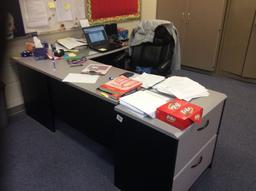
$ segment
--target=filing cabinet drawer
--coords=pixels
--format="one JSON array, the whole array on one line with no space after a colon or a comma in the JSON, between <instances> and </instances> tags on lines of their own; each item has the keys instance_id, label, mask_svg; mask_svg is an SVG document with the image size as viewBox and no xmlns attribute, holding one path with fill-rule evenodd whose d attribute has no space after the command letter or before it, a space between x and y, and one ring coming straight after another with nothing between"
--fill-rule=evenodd
<instances>
[{"instance_id":1,"label":"filing cabinet drawer","mask_svg":"<svg viewBox=\"0 0 256 191\"><path fill-rule=\"evenodd\" d=\"M215 145L216 139L216 135L209 140L206 145L202 147L202 148L191 160L188 164L184 166L184 167L174 178L172 190L175 191L187 191L201 174L209 165L211 162L212 157Z\"/></svg>"},{"instance_id":2,"label":"filing cabinet drawer","mask_svg":"<svg viewBox=\"0 0 256 191\"><path fill-rule=\"evenodd\" d=\"M193 156L199 151L201 147L207 143L211 137L217 133L219 123L222 111L223 106L223 102L220 104L205 116L204 115L203 121L200 127L199 126L195 124L190 128L188 132L187 132L180 138L177 152L177 156L174 175L176 175Z\"/></svg>"}]
</instances>

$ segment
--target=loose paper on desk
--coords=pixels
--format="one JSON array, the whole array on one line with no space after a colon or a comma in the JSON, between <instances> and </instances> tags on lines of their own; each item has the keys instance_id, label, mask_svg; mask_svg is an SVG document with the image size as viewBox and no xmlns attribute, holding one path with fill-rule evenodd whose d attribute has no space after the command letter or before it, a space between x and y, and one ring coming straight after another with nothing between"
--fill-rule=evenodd
<instances>
[{"instance_id":1,"label":"loose paper on desk","mask_svg":"<svg viewBox=\"0 0 256 191\"><path fill-rule=\"evenodd\" d=\"M149 88L162 81L166 78L165 77L157 75L145 73L144 73L140 75L136 75L135 77L132 77L132 79L142 82L142 87L147 88Z\"/></svg>"},{"instance_id":2,"label":"loose paper on desk","mask_svg":"<svg viewBox=\"0 0 256 191\"><path fill-rule=\"evenodd\" d=\"M156 93L152 92L148 90L143 90L145 91L138 91L129 95L125 96L120 98L120 104L125 106L127 107L137 114L142 115L140 116L145 116L147 115L153 118L155 118L155 113L157 108L162 105L166 103L170 100L170 98Z\"/></svg>"},{"instance_id":3,"label":"loose paper on desk","mask_svg":"<svg viewBox=\"0 0 256 191\"><path fill-rule=\"evenodd\" d=\"M65 51L69 50L68 49L58 43L53 44L55 45L56 50L60 50L61 49Z\"/></svg>"},{"instance_id":4,"label":"loose paper on desk","mask_svg":"<svg viewBox=\"0 0 256 191\"><path fill-rule=\"evenodd\" d=\"M186 77L174 76L172 76L161 82L153 87L155 89L160 92L176 96L177 98L189 101L194 98L200 97L204 97L209 95L208 90L204 87L198 83Z\"/></svg>"},{"instance_id":5,"label":"loose paper on desk","mask_svg":"<svg viewBox=\"0 0 256 191\"><path fill-rule=\"evenodd\" d=\"M89 83L91 84L96 83L97 79L98 81L99 76L97 75L82 74L74 73L69 73L63 80L63 82L81 83Z\"/></svg>"},{"instance_id":6,"label":"loose paper on desk","mask_svg":"<svg viewBox=\"0 0 256 191\"><path fill-rule=\"evenodd\" d=\"M70 50L71 49L81 46L84 46L88 44L86 42L82 42L76 39L77 38L68 37L66 38L58 39L57 42L66 48Z\"/></svg>"}]
</instances>

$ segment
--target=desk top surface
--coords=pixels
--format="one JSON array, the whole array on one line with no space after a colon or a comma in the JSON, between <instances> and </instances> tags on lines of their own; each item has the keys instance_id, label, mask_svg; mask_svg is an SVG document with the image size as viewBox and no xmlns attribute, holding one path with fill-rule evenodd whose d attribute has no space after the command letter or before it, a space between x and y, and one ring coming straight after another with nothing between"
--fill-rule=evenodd
<instances>
[{"instance_id":1,"label":"desk top surface","mask_svg":"<svg viewBox=\"0 0 256 191\"><path fill-rule=\"evenodd\" d=\"M27 67L57 80L61 81L70 73L81 73L82 70L88 65L94 63L99 63L91 60L88 60L81 66L70 67L66 61L64 60L56 60L56 69L54 69L53 65L51 61L52 60L40 60L36 61L33 57L21 58L23 57L14 57L12 59L14 63L17 63ZM102 84L108 81L112 78L116 77L125 72L127 71L122 69L112 66L105 76L100 76L96 83L92 84L80 83L74 83L64 82L69 85L79 89L84 92L88 93L105 100L114 104L118 104L118 101L99 95L96 91L96 88L100 86Z\"/></svg>"},{"instance_id":2,"label":"desk top surface","mask_svg":"<svg viewBox=\"0 0 256 191\"><path fill-rule=\"evenodd\" d=\"M117 105L114 109L122 114L123 114L148 126L152 127L152 128L176 139L178 139L184 135L192 128L193 124L189 127L184 130L181 130L175 127L157 119L153 119L148 117L140 118L130 110L126 107L122 105ZM209 96L200 98L194 99L190 102L202 107L203 109L203 117L220 104L224 102L227 97L226 95L212 90L208 90L209 92Z\"/></svg>"},{"instance_id":3,"label":"desk top surface","mask_svg":"<svg viewBox=\"0 0 256 191\"><path fill-rule=\"evenodd\" d=\"M81 50L80 49L81 54L85 55L88 59L91 59L103 56L117 52L124 50L128 48L128 46L123 46L123 47L109 51L105 52L97 52L89 48L88 47Z\"/></svg>"},{"instance_id":4,"label":"desk top surface","mask_svg":"<svg viewBox=\"0 0 256 191\"><path fill-rule=\"evenodd\" d=\"M104 97L100 95L96 92L96 88L105 82L109 81L109 78L113 78L127 71L113 66L106 75L100 76L95 84L75 83L70 83L64 82L69 85L79 89L80 90L112 103L114 105L116 105L115 110L123 114L157 130L163 133L176 139L179 139L182 135L186 133L186 130L182 131L157 119L143 118L139 118L137 116L124 106L118 105L118 101L108 98ZM86 63L82 66L70 67L65 60L56 60L56 69L53 68L53 63L49 60L41 60L37 61L32 57L25 58L19 57L15 57L11 59L16 63L20 64L46 75L57 80L61 81L70 73L79 73L88 65L92 63L98 63L91 60L86 61ZM191 102L200 106L204 108L204 116L208 113L218 105L226 100L226 95L209 89L210 96L206 97L199 98L191 100L193 101Z\"/></svg>"}]
</instances>

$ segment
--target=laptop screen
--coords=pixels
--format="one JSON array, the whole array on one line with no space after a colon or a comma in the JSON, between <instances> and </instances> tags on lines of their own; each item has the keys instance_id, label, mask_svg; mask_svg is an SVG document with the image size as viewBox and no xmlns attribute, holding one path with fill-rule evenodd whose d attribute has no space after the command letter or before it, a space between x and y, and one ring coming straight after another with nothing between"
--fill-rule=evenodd
<instances>
[{"instance_id":1,"label":"laptop screen","mask_svg":"<svg viewBox=\"0 0 256 191\"><path fill-rule=\"evenodd\" d=\"M104 43L107 41L108 41L107 36L105 31L104 26L90 26L92 27L87 27L83 28L83 29L85 36L86 39L89 45L96 44L94 45Z\"/></svg>"}]
</instances>

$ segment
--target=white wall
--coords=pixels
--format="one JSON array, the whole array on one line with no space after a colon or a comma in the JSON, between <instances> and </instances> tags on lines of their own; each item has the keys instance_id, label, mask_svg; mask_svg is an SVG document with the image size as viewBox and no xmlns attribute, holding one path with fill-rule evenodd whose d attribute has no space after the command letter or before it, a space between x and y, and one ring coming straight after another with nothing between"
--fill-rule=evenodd
<instances>
[{"instance_id":1,"label":"white wall","mask_svg":"<svg viewBox=\"0 0 256 191\"><path fill-rule=\"evenodd\" d=\"M16 72L11 64L8 59L6 59L6 61L3 68L3 79L6 85L6 89L5 89L7 108L12 108L23 104L23 100L19 81ZM10 57L15 56L19 56L20 52L24 49L25 42L30 41L31 41L31 38L17 38L19 39L14 39L9 41L8 46L8 51L7 58L10 58ZM142 9L141 18L144 19L154 19L156 16L156 8L157 0L142 0ZM81 31L77 31L75 30L73 31L68 31L60 33L56 33L41 35L40 37L42 40L47 39L49 43L50 42L62 37L70 36L81 37L82 35ZM139 21L129 21L122 23L118 23L118 27L122 27L128 29L130 32Z\"/></svg>"}]
</instances>

